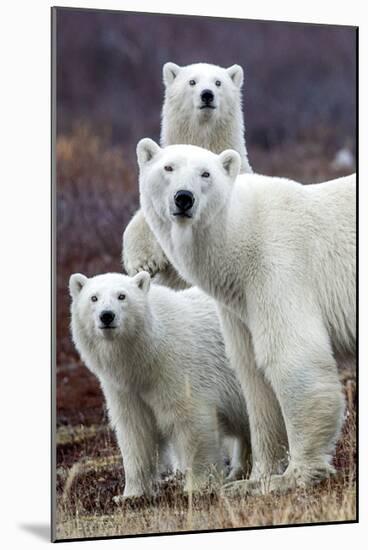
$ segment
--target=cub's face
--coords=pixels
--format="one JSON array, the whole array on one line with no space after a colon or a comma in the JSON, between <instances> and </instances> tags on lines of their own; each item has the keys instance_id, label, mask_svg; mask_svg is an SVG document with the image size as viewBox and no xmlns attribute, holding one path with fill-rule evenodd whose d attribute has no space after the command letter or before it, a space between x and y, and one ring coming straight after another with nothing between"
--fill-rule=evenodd
<instances>
[{"instance_id":1,"label":"cub's face","mask_svg":"<svg viewBox=\"0 0 368 550\"><path fill-rule=\"evenodd\" d=\"M238 65L233 65L227 69L211 64L201 63L180 67L174 63L168 61L163 68L163 77L166 89L166 98L178 112L190 117L195 117L202 121L219 118L227 115L232 116L234 103L239 102L239 94L243 81L243 69Z\"/></svg>"},{"instance_id":2,"label":"cub's face","mask_svg":"<svg viewBox=\"0 0 368 550\"><path fill-rule=\"evenodd\" d=\"M231 190L231 185L239 174L240 166L240 158L237 152L229 150L218 155L201 148L189 145L173 145L162 149L152 140L145 138L138 143L137 150L138 161L140 168L140 188L142 207L152 208L157 216L164 222L180 224L199 224L206 225L216 219L216 215L225 204Z\"/></svg>"},{"instance_id":3,"label":"cub's face","mask_svg":"<svg viewBox=\"0 0 368 550\"><path fill-rule=\"evenodd\" d=\"M150 284L150 277L148 273L142 272L131 278L122 274L112 273L104 274L89 278L81 274L73 274L70 278L69 287L72 298L72 315L77 317L82 327L90 337L112 339L135 330L145 310L146 297Z\"/></svg>"}]
</instances>

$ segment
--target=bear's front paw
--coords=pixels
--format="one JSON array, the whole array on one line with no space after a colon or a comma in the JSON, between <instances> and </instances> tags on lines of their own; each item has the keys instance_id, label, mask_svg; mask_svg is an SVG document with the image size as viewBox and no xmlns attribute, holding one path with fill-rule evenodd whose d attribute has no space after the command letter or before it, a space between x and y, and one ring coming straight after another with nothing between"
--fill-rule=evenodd
<instances>
[{"instance_id":1,"label":"bear's front paw","mask_svg":"<svg viewBox=\"0 0 368 550\"><path fill-rule=\"evenodd\" d=\"M129 276L133 276L142 271L147 271L153 277L157 274L164 271L169 266L169 262L166 256L158 244L157 246L152 247L149 251L146 246L137 253L135 253L124 251L124 266Z\"/></svg>"},{"instance_id":2,"label":"bear's front paw","mask_svg":"<svg viewBox=\"0 0 368 550\"><path fill-rule=\"evenodd\" d=\"M130 277L141 271L146 271L150 273L152 277L156 274L165 270L168 266L169 262L164 252L144 219L142 211L138 211L127 226L123 236L123 261L125 269Z\"/></svg>"},{"instance_id":3,"label":"bear's front paw","mask_svg":"<svg viewBox=\"0 0 368 550\"><path fill-rule=\"evenodd\" d=\"M225 484L222 489L222 494L225 496L230 496L263 495L274 492L281 494L299 487L304 487L309 484L304 482L300 477L290 474L290 471L286 471L285 473L280 475L276 474L267 477L247 480L237 481Z\"/></svg>"},{"instance_id":4,"label":"bear's front paw","mask_svg":"<svg viewBox=\"0 0 368 550\"><path fill-rule=\"evenodd\" d=\"M128 501L136 501L142 499L145 495L142 493L135 493L137 494L130 493L132 494L127 494L119 495L112 497L112 501L113 501L115 505L121 505L127 502Z\"/></svg>"},{"instance_id":5,"label":"bear's front paw","mask_svg":"<svg viewBox=\"0 0 368 550\"><path fill-rule=\"evenodd\" d=\"M118 506L123 504L126 501L127 497L125 497L122 495L118 495L113 497L112 498L112 502L113 500L114 504Z\"/></svg>"},{"instance_id":6,"label":"bear's front paw","mask_svg":"<svg viewBox=\"0 0 368 550\"><path fill-rule=\"evenodd\" d=\"M112 497L112 501L117 505L121 505L127 502L137 502L143 500L148 499L153 495L153 491L149 490L144 491L139 488L133 489L128 490L124 490L123 494Z\"/></svg>"},{"instance_id":7,"label":"bear's front paw","mask_svg":"<svg viewBox=\"0 0 368 550\"><path fill-rule=\"evenodd\" d=\"M152 501L152 496L142 494L141 496L135 495L128 495L130 496L120 495L112 497L112 500L115 505L121 508L140 509L145 506L150 504Z\"/></svg>"},{"instance_id":8,"label":"bear's front paw","mask_svg":"<svg viewBox=\"0 0 368 550\"><path fill-rule=\"evenodd\" d=\"M241 466L239 466L231 468L229 473L226 477L226 483L229 483L235 481L240 480L245 478L247 474Z\"/></svg>"},{"instance_id":9,"label":"bear's front paw","mask_svg":"<svg viewBox=\"0 0 368 550\"><path fill-rule=\"evenodd\" d=\"M135 274L141 271L145 271L149 273L153 277L158 274L161 273L168 267L169 263L165 255L163 258L147 258L139 263L139 265L134 265L134 274Z\"/></svg>"}]
</instances>

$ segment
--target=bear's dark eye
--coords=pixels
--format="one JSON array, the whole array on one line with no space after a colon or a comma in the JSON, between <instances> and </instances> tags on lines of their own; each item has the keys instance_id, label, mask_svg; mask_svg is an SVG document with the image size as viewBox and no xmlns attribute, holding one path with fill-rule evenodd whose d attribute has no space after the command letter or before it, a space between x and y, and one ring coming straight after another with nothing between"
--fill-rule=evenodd
<instances>
[{"instance_id":1,"label":"bear's dark eye","mask_svg":"<svg viewBox=\"0 0 368 550\"><path fill-rule=\"evenodd\" d=\"M173 167L170 165L166 165L165 167L164 165L164 170L168 172L172 172L173 171Z\"/></svg>"},{"instance_id":2,"label":"bear's dark eye","mask_svg":"<svg viewBox=\"0 0 368 550\"><path fill-rule=\"evenodd\" d=\"M97 302L98 298L96 295L94 295L91 297L91 301L93 302Z\"/></svg>"},{"instance_id":3,"label":"bear's dark eye","mask_svg":"<svg viewBox=\"0 0 368 550\"><path fill-rule=\"evenodd\" d=\"M210 177L210 173L208 171L204 171L201 175L201 177L206 178Z\"/></svg>"},{"instance_id":4,"label":"bear's dark eye","mask_svg":"<svg viewBox=\"0 0 368 550\"><path fill-rule=\"evenodd\" d=\"M221 81L220 80L216 80L215 84L216 84L217 87L220 87L221 85Z\"/></svg>"},{"instance_id":5,"label":"bear's dark eye","mask_svg":"<svg viewBox=\"0 0 368 550\"><path fill-rule=\"evenodd\" d=\"M125 294L121 293L120 295L119 293L118 300L125 300L126 296Z\"/></svg>"},{"instance_id":6,"label":"bear's dark eye","mask_svg":"<svg viewBox=\"0 0 368 550\"><path fill-rule=\"evenodd\" d=\"M196 81L193 79L192 78L189 82L190 86L192 86L196 85Z\"/></svg>"}]
</instances>

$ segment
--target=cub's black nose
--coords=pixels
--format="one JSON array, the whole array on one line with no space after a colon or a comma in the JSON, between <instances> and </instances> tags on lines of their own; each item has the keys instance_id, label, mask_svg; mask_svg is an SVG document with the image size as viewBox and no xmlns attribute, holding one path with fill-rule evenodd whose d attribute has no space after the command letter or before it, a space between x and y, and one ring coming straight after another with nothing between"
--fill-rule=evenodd
<instances>
[{"instance_id":1,"label":"cub's black nose","mask_svg":"<svg viewBox=\"0 0 368 550\"><path fill-rule=\"evenodd\" d=\"M175 204L180 211L182 212L186 212L188 210L193 206L194 202L194 197L192 192L185 190L180 190L175 194L174 199Z\"/></svg>"},{"instance_id":2,"label":"cub's black nose","mask_svg":"<svg viewBox=\"0 0 368 550\"><path fill-rule=\"evenodd\" d=\"M202 91L201 95L201 99L203 103L209 104L213 102L214 100L214 95L212 91L208 89L206 89Z\"/></svg>"},{"instance_id":3,"label":"cub's black nose","mask_svg":"<svg viewBox=\"0 0 368 550\"><path fill-rule=\"evenodd\" d=\"M112 311L106 310L100 314L100 319L103 324L103 325L108 326L112 323L115 317L115 315Z\"/></svg>"}]
</instances>

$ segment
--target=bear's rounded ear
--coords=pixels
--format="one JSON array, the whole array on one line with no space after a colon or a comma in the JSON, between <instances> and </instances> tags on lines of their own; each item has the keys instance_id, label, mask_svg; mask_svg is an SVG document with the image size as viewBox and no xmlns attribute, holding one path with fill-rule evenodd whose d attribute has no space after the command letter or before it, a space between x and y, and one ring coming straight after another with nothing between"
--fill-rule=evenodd
<instances>
[{"instance_id":1,"label":"bear's rounded ear","mask_svg":"<svg viewBox=\"0 0 368 550\"><path fill-rule=\"evenodd\" d=\"M230 77L236 86L239 88L242 86L243 82L243 70L241 66L236 64L235 64L228 68L227 67L227 71Z\"/></svg>"},{"instance_id":2,"label":"bear's rounded ear","mask_svg":"<svg viewBox=\"0 0 368 550\"><path fill-rule=\"evenodd\" d=\"M239 175L241 163L240 155L236 151L232 150L224 150L219 156L220 161L228 176L234 179Z\"/></svg>"},{"instance_id":3,"label":"bear's rounded ear","mask_svg":"<svg viewBox=\"0 0 368 550\"><path fill-rule=\"evenodd\" d=\"M150 287L151 278L149 273L145 271L142 271L133 277L134 282L136 283L137 287L146 293L147 293Z\"/></svg>"},{"instance_id":4,"label":"bear's rounded ear","mask_svg":"<svg viewBox=\"0 0 368 550\"><path fill-rule=\"evenodd\" d=\"M136 150L139 167L144 165L155 157L157 153L161 150L160 146L150 138L143 138L138 142Z\"/></svg>"},{"instance_id":5,"label":"bear's rounded ear","mask_svg":"<svg viewBox=\"0 0 368 550\"><path fill-rule=\"evenodd\" d=\"M76 298L79 294L83 287L86 283L88 279L85 275L78 273L76 273L71 275L69 282L69 290L72 297L72 298Z\"/></svg>"},{"instance_id":6,"label":"bear's rounded ear","mask_svg":"<svg viewBox=\"0 0 368 550\"><path fill-rule=\"evenodd\" d=\"M180 66L172 62L168 62L163 65L163 79L165 86L169 86L174 81L180 70Z\"/></svg>"}]
</instances>

